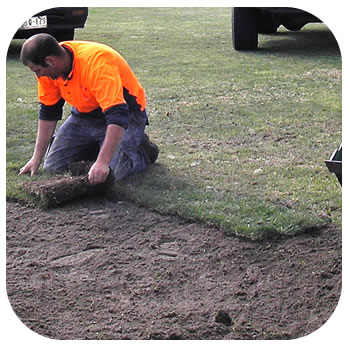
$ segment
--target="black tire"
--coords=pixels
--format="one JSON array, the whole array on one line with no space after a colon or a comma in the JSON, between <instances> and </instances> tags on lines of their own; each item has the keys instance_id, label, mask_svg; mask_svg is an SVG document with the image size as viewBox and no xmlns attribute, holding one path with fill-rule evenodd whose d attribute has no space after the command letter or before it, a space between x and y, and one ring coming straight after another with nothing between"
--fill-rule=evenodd
<instances>
[{"instance_id":1,"label":"black tire","mask_svg":"<svg viewBox=\"0 0 350 350\"><path fill-rule=\"evenodd\" d=\"M53 35L58 42L63 41L73 40L74 38L74 29L65 29L67 30L62 30L58 31Z\"/></svg>"},{"instance_id":2,"label":"black tire","mask_svg":"<svg viewBox=\"0 0 350 350\"><path fill-rule=\"evenodd\" d=\"M257 16L256 10L252 8L247 8L241 7L239 8L233 8L232 13L232 35L233 47L237 50L253 50L257 48L258 44Z\"/></svg>"}]
</instances>

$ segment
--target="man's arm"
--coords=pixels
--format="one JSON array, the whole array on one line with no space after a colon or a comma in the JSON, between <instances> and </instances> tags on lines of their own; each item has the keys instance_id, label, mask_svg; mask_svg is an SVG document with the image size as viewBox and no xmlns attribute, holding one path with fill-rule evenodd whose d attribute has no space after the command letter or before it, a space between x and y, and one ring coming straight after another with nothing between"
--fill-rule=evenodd
<instances>
[{"instance_id":1,"label":"man's arm","mask_svg":"<svg viewBox=\"0 0 350 350\"><path fill-rule=\"evenodd\" d=\"M88 177L90 184L96 184L103 183L106 179L109 173L109 164L121 141L125 133L125 129L118 125L114 124L108 124L105 139L96 161L92 166L89 172Z\"/></svg>"},{"instance_id":2,"label":"man's arm","mask_svg":"<svg viewBox=\"0 0 350 350\"><path fill-rule=\"evenodd\" d=\"M35 175L41 163L50 142L54 133L56 127L57 121L39 120L38 124L37 135L34 151L32 158L28 161L26 165L21 168L19 174L24 174L30 172L31 176Z\"/></svg>"}]
</instances>

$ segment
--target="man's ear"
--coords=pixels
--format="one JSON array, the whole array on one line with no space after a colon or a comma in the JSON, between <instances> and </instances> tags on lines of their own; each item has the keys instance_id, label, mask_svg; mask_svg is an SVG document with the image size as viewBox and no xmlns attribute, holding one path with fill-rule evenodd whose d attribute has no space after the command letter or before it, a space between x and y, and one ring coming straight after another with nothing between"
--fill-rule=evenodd
<instances>
[{"instance_id":1,"label":"man's ear","mask_svg":"<svg viewBox=\"0 0 350 350\"><path fill-rule=\"evenodd\" d=\"M45 62L47 66L52 67L54 64L55 66L55 58L52 56L48 56L45 58Z\"/></svg>"}]
</instances>

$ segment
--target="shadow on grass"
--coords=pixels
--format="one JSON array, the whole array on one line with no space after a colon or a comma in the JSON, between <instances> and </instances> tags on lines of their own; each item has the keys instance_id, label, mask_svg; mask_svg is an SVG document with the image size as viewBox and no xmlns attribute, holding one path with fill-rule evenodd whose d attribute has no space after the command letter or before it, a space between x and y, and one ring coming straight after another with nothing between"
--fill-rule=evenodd
<instances>
[{"instance_id":1,"label":"shadow on grass","mask_svg":"<svg viewBox=\"0 0 350 350\"><path fill-rule=\"evenodd\" d=\"M297 31L278 31L277 33L269 35L259 34L259 49L249 52L260 55L268 55L272 54L277 57L289 57L310 58L317 57L321 54L333 57L340 55L340 49L337 41L332 32L327 29L306 29L308 28Z\"/></svg>"}]
</instances>

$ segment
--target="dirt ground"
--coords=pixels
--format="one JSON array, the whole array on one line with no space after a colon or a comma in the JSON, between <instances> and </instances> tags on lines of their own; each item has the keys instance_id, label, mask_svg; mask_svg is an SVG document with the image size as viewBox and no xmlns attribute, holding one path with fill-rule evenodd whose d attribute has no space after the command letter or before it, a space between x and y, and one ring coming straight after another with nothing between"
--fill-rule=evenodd
<instances>
[{"instance_id":1,"label":"dirt ground","mask_svg":"<svg viewBox=\"0 0 350 350\"><path fill-rule=\"evenodd\" d=\"M94 198L69 204L62 207L45 211L7 202L7 291L13 310L26 326L43 336L58 339L284 339L297 338L311 333L327 321L337 306L341 290L341 230L330 227L319 232L281 240L256 243L226 236L218 230L174 217L165 216L127 202L114 202L104 198Z\"/></svg>"}]
</instances>

